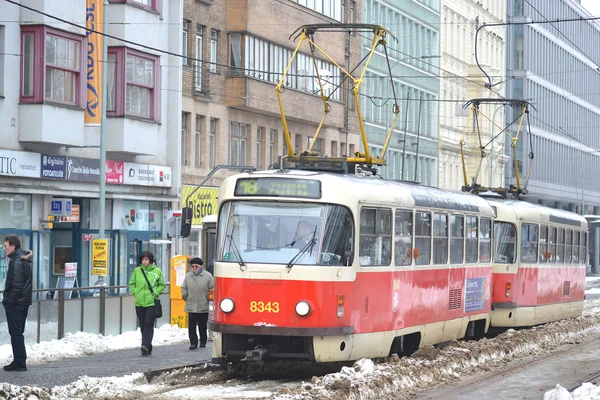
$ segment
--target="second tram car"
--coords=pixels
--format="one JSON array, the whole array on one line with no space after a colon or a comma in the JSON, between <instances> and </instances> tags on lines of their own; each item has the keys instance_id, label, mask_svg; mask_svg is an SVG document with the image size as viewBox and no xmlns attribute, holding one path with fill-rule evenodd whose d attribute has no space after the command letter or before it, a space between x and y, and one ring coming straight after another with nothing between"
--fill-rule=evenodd
<instances>
[{"instance_id":1,"label":"second tram car","mask_svg":"<svg viewBox=\"0 0 600 400\"><path fill-rule=\"evenodd\" d=\"M218 248L215 263L215 313L211 329L217 333L213 345L213 361L280 359L301 359L322 362L355 360L364 357L386 357L392 353L410 354L424 344L434 344L468 336L482 336L490 325L492 273L492 237L493 209L486 200L474 195L364 176L294 170L274 170L230 176L222 184L219 196Z\"/></svg>"},{"instance_id":2,"label":"second tram car","mask_svg":"<svg viewBox=\"0 0 600 400\"><path fill-rule=\"evenodd\" d=\"M588 225L584 217L573 213L516 200L489 200L496 213L494 228L495 255L491 320L493 327L518 327L531 326L557 320L581 315L584 305L584 292L587 258Z\"/></svg>"}]
</instances>

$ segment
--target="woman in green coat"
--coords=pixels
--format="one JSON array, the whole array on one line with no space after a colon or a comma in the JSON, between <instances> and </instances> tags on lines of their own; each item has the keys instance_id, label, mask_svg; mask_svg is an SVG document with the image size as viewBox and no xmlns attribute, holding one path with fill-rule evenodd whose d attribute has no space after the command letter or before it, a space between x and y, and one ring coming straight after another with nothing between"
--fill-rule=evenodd
<instances>
[{"instance_id":1,"label":"woman in green coat","mask_svg":"<svg viewBox=\"0 0 600 400\"><path fill-rule=\"evenodd\" d=\"M143 251L140 256L140 265L134 269L129 284L131 294L135 296L135 307L142 336L141 355L151 355L152 351L152 343L155 321L154 302L165 289L165 284L162 272L154 263L154 255L149 251ZM152 294L149 288L149 284L152 288Z\"/></svg>"}]
</instances>

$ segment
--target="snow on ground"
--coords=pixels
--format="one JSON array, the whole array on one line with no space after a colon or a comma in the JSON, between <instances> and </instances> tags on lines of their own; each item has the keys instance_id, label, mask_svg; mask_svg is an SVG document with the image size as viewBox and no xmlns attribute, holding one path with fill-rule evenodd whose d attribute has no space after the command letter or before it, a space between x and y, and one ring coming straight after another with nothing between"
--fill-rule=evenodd
<instances>
[{"instance_id":1,"label":"snow on ground","mask_svg":"<svg viewBox=\"0 0 600 400\"><path fill-rule=\"evenodd\" d=\"M191 388L176 388L178 382L184 382L189 374L198 373L191 368L179 372L179 377L166 375L156 378L150 385L141 373L121 377L101 378L84 377L68 385L51 388L20 387L0 382L0 395L13 399L95 399L144 397L151 399L164 398L229 399L233 398L285 400L332 399L397 399L400 392L409 397L419 390L453 382L482 371L491 371L500 369L513 359L547 353L562 345L579 341L590 335L600 336L600 298L586 300L584 313L582 317L557 322L525 330L509 330L494 338L477 341L457 341L440 350L428 345L422 348L409 358L392 357L382 360L363 359L356 362L353 367L342 368L339 372L312 378L311 382L283 383L263 381L254 383L234 381L219 383L208 381L201 385ZM138 330L114 336L106 336L84 333L68 334L62 339L27 345L28 362L34 364L57 359L138 347L141 335ZM600 388L586 383L572 393L559 386L545 393L544 400L567 400L600 399ZM174 326L164 325L155 331L154 341L155 345L187 342L187 330ZM586 295L597 289L600 294L600 277L586 279ZM0 350L0 361L11 361L11 345L1 345Z\"/></svg>"}]
</instances>

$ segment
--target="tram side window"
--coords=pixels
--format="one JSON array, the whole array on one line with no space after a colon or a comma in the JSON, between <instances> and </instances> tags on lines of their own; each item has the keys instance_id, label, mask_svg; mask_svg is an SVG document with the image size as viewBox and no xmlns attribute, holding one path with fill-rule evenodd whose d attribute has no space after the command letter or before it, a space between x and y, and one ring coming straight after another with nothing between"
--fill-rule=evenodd
<instances>
[{"instance_id":1,"label":"tram side window","mask_svg":"<svg viewBox=\"0 0 600 400\"><path fill-rule=\"evenodd\" d=\"M354 228L352 215L346 207L330 205L328 210L326 222L324 229L320 265L352 266L354 254L353 250L354 240Z\"/></svg>"},{"instance_id":2,"label":"tram side window","mask_svg":"<svg viewBox=\"0 0 600 400\"><path fill-rule=\"evenodd\" d=\"M392 213L390 209L372 208L362 208L360 216L360 236L359 261L362 266L389 266L391 262L392 236Z\"/></svg>"},{"instance_id":3,"label":"tram side window","mask_svg":"<svg viewBox=\"0 0 600 400\"><path fill-rule=\"evenodd\" d=\"M570 264L571 262L572 264L572 252L573 232L571 229L567 229L566 231L565 229L565 262Z\"/></svg>"},{"instance_id":4,"label":"tram side window","mask_svg":"<svg viewBox=\"0 0 600 400\"><path fill-rule=\"evenodd\" d=\"M548 247L548 227L544 225L543 224L540 228L540 251L539 262L542 263L547 263L549 258Z\"/></svg>"},{"instance_id":5,"label":"tram side window","mask_svg":"<svg viewBox=\"0 0 600 400\"><path fill-rule=\"evenodd\" d=\"M431 258L431 213L425 212L417 212L415 219L415 249L418 251L415 255L415 265L429 265Z\"/></svg>"},{"instance_id":6,"label":"tram side window","mask_svg":"<svg viewBox=\"0 0 600 400\"><path fill-rule=\"evenodd\" d=\"M586 263L587 261L587 232L581 232L580 244L579 261L581 263Z\"/></svg>"},{"instance_id":7,"label":"tram side window","mask_svg":"<svg viewBox=\"0 0 600 400\"><path fill-rule=\"evenodd\" d=\"M489 263L491 260L491 219L485 218L480 218L480 261L482 262Z\"/></svg>"},{"instance_id":8,"label":"tram side window","mask_svg":"<svg viewBox=\"0 0 600 400\"><path fill-rule=\"evenodd\" d=\"M478 228L477 217L471 216L466 216L466 230L467 234L466 241L466 263L478 263L478 241L479 237Z\"/></svg>"},{"instance_id":9,"label":"tram side window","mask_svg":"<svg viewBox=\"0 0 600 400\"><path fill-rule=\"evenodd\" d=\"M394 238L395 244L395 266L407 266L412 264L412 246L413 224L413 213L410 211L396 210L395 219L395 234Z\"/></svg>"},{"instance_id":10,"label":"tram side window","mask_svg":"<svg viewBox=\"0 0 600 400\"><path fill-rule=\"evenodd\" d=\"M521 242L520 257L520 261L524 263L537 263L538 241L538 225L534 224L522 224L521 231Z\"/></svg>"},{"instance_id":11,"label":"tram side window","mask_svg":"<svg viewBox=\"0 0 600 400\"><path fill-rule=\"evenodd\" d=\"M515 253L516 255L516 230L515 226L509 223L495 221L494 226L495 250L495 262L505 264L509 263L513 264L516 260Z\"/></svg>"},{"instance_id":12,"label":"tram side window","mask_svg":"<svg viewBox=\"0 0 600 400\"><path fill-rule=\"evenodd\" d=\"M574 229L573 233L573 237L572 258L572 262L576 264L579 263L579 256L580 248L579 250L580 242L579 243L580 236L580 232Z\"/></svg>"},{"instance_id":13,"label":"tram side window","mask_svg":"<svg viewBox=\"0 0 600 400\"><path fill-rule=\"evenodd\" d=\"M448 215L444 214L439 214L435 213L433 217L433 223L434 232L433 239L433 246L434 264L447 264L448 260Z\"/></svg>"},{"instance_id":14,"label":"tram side window","mask_svg":"<svg viewBox=\"0 0 600 400\"><path fill-rule=\"evenodd\" d=\"M450 217L450 230L451 234L450 245L450 262L453 264L463 264L464 246L464 216L452 215Z\"/></svg>"},{"instance_id":15,"label":"tram side window","mask_svg":"<svg viewBox=\"0 0 600 400\"><path fill-rule=\"evenodd\" d=\"M564 247L565 235L564 228L558 228L557 244L556 261L557 262L565 263L564 252Z\"/></svg>"},{"instance_id":16,"label":"tram side window","mask_svg":"<svg viewBox=\"0 0 600 400\"><path fill-rule=\"evenodd\" d=\"M548 248L548 262L552 262L552 263L556 262L556 242L557 228L555 227L549 227L548 242L549 243Z\"/></svg>"}]
</instances>

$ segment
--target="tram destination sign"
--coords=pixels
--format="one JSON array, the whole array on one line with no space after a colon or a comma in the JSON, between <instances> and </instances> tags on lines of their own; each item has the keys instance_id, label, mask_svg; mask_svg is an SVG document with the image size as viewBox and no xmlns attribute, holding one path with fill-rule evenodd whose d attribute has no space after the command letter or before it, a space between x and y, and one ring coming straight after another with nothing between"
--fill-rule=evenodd
<instances>
[{"instance_id":1,"label":"tram destination sign","mask_svg":"<svg viewBox=\"0 0 600 400\"><path fill-rule=\"evenodd\" d=\"M322 197L321 190L321 182L316 180L276 178L268 177L260 178L240 178L236 183L234 194L236 196L255 196L278 197L289 197L319 199Z\"/></svg>"}]
</instances>

